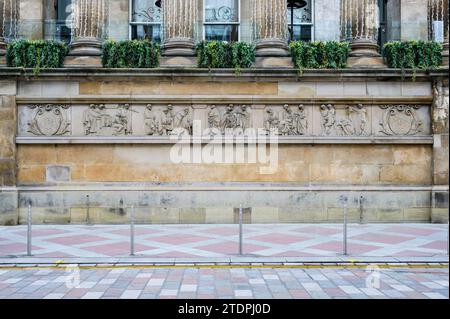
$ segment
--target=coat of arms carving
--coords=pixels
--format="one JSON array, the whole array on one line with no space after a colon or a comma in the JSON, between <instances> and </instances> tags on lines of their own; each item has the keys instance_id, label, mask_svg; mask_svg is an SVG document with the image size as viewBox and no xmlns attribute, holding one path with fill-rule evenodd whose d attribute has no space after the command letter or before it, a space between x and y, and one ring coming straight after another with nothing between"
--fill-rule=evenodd
<instances>
[{"instance_id":1,"label":"coat of arms carving","mask_svg":"<svg viewBox=\"0 0 450 319\"><path fill-rule=\"evenodd\" d=\"M66 134L70 132L70 122L68 122L67 117L66 110L71 106L65 105L45 104L43 105L32 105L28 107L31 109L36 109L36 112L32 120L28 122L28 132L38 136L61 136Z\"/></svg>"}]
</instances>

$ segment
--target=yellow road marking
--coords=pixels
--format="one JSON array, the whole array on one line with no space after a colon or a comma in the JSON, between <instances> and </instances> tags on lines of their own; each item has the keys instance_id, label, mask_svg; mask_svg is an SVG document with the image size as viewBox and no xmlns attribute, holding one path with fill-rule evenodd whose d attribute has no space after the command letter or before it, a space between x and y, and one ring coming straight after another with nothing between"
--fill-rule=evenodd
<instances>
[{"instance_id":1,"label":"yellow road marking","mask_svg":"<svg viewBox=\"0 0 450 319\"><path fill-rule=\"evenodd\" d=\"M85 266L76 264L65 264L57 263L59 264L40 266L19 266L21 265L2 267L0 265L0 270L17 270L48 269L63 270L68 267L77 267L82 270L99 269L159 269L163 268L170 269L188 268L209 269L233 269L237 268L266 269L306 269L329 268L343 269L347 268L358 269L363 269L370 265L372 266L376 266L381 269L396 269L403 268L407 269L411 268L415 269L419 268L428 269L449 269L449 264L439 264L435 265L425 264L392 265L376 263L358 264L342 264L334 265L332 264L314 265L264 265L185 265L180 264L174 265L106 265Z\"/></svg>"}]
</instances>

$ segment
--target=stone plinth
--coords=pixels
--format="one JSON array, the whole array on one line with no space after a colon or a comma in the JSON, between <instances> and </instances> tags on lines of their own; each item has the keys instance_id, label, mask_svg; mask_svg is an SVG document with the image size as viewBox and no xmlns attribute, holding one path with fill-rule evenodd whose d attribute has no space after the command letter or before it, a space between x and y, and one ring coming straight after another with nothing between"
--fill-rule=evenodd
<instances>
[{"instance_id":1,"label":"stone plinth","mask_svg":"<svg viewBox=\"0 0 450 319\"><path fill-rule=\"evenodd\" d=\"M102 66L101 61L101 54L102 46L100 40L93 38L83 38L75 40L71 45L71 48L69 53L65 60L64 65L67 67L74 67L87 66L98 67Z\"/></svg>"},{"instance_id":2,"label":"stone plinth","mask_svg":"<svg viewBox=\"0 0 450 319\"><path fill-rule=\"evenodd\" d=\"M197 67L197 60L195 56L195 45L193 39L183 38L173 38L166 41L163 47L164 53L160 63L162 67L163 66L168 66L175 67L173 66L186 67Z\"/></svg>"},{"instance_id":3,"label":"stone plinth","mask_svg":"<svg viewBox=\"0 0 450 319\"><path fill-rule=\"evenodd\" d=\"M383 59L378 51L378 45L374 41L366 40L354 40L350 46L352 51L350 52L349 57L347 61L347 66L351 68L358 68L362 67L375 68L380 68L384 67Z\"/></svg>"}]
</instances>

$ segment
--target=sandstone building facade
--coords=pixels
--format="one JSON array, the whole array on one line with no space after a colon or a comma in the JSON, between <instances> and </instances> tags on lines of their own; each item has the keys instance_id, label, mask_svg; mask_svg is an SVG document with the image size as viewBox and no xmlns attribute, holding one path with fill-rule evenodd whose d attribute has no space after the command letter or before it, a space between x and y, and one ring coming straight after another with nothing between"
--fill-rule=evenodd
<instances>
[{"instance_id":1,"label":"sandstone building facade","mask_svg":"<svg viewBox=\"0 0 450 319\"><path fill-rule=\"evenodd\" d=\"M247 221L255 223L317 222L339 222L342 218L342 195L348 196L350 220L368 222L448 222L448 12L448 1L415 0L363 1L331 0L306 0L303 8L294 10L293 25L287 1L243 0L212 1L198 0L162 1L162 12L157 1L110 0L80 1L13 0L9 10L14 13L4 28L17 29L15 36L30 39L54 39L70 42L71 49L64 68L44 70L37 76L31 71L0 66L0 224L24 223L28 204L32 203L34 223L83 223L88 220L105 223L120 223L129 221L129 206L135 206L138 221L148 223L234 223L236 206L249 207ZM104 69L100 65L101 42L107 38L119 40L143 38L161 42L164 49L160 67L153 69ZM402 70L387 68L377 50L385 41L429 40L444 41L444 67L432 70ZM347 69L335 70L305 70L301 73L293 67L287 48L288 38L307 41L349 40L352 46ZM195 68L194 44L203 39L256 42L257 55L254 67L239 71ZM223 163L205 162L207 141L217 135L224 137L228 128L234 140L250 127L261 132L277 129L276 142L266 152L274 151L275 169L267 169L269 162L248 161L248 154L256 148L250 141L231 143L233 150L243 149L244 159ZM201 133L198 141L183 146L205 153L201 161L190 155L189 162L174 162L174 135L191 137L197 133L194 123L210 133ZM5 7L11 0L0 0ZM95 10L87 5L99 4ZM78 21L76 27L68 21Z\"/></svg>"}]
</instances>

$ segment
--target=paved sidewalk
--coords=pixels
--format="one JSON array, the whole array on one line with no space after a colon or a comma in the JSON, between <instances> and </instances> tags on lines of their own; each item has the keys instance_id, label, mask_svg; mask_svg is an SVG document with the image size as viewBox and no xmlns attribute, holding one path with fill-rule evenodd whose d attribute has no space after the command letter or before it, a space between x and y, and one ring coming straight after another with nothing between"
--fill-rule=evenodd
<instances>
[{"instance_id":1,"label":"paved sidewalk","mask_svg":"<svg viewBox=\"0 0 450 319\"><path fill-rule=\"evenodd\" d=\"M79 269L75 268L47 269L43 268L17 269L0 269L0 299L12 298L53 299L80 299L117 298L134 299L138 298L155 299L165 298L200 299L305 299L352 298L365 299L369 298L384 299L402 298L415 299L449 299L449 273L447 268L410 268L380 269L340 268L307 269L299 268L277 268L273 269L257 268L199 268L192 267L182 268L105 268Z\"/></svg>"},{"instance_id":2,"label":"paved sidewalk","mask_svg":"<svg viewBox=\"0 0 450 319\"><path fill-rule=\"evenodd\" d=\"M236 257L238 253L238 225L136 225L135 251L137 256L153 258L223 258ZM252 224L244 226L244 254L251 257L296 258L338 257L342 255L343 244L342 225L334 224L282 224L276 225ZM425 258L447 254L447 224L349 224L348 229L348 252L350 256L402 258L402 257ZM43 258L90 258L127 257L130 253L130 230L128 225L107 225L103 226L69 225L35 225L33 229L33 243L32 250L33 256ZM0 257L23 257L26 253L26 241L27 235L26 226L1 226L0 231Z\"/></svg>"}]
</instances>

